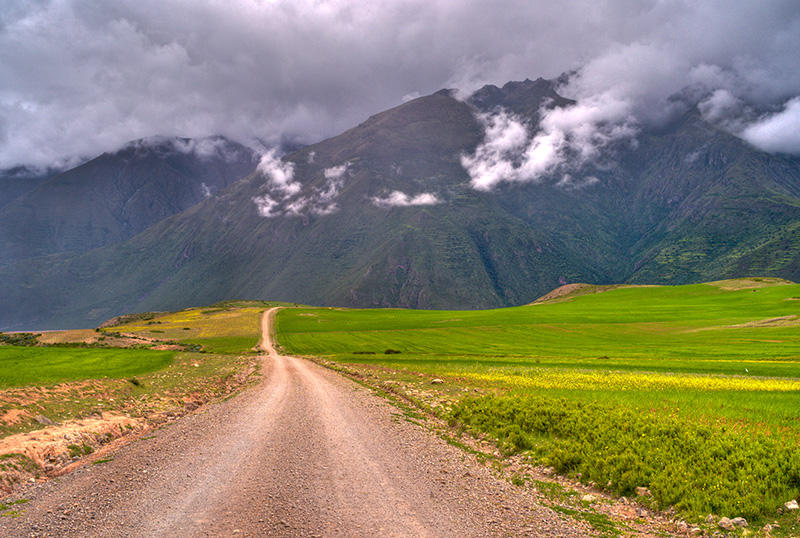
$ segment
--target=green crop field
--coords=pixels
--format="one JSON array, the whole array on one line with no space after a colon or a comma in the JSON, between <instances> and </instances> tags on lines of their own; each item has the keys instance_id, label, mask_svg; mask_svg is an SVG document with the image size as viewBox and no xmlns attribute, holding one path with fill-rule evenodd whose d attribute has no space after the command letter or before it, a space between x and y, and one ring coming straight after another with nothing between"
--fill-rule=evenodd
<instances>
[{"instance_id":1,"label":"green crop field","mask_svg":"<svg viewBox=\"0 0 800 538\"><path fill-rule=\"evenodd\" d=\"M662 508L672 506L691 519L710 513L760 520L774 514L777 507L800 494L800 352L800 285L774 279L750 279L684 286L589 288L529 306L483 311L360 310L313 308L283 309L276 318L279 342L288 353L317 356L352 368L375 372L429 393L431 378L441 377L439 413L466 430L493 435L508 454L522 452L564 474L605 485L618 494L631 495L637 486L650 487L653 503Z\"/></svg>"},{"instance_id":2,"label":"green crop field","mask_svg":"<svg viewBox=\"0 0 800 538\"><path fill-rule=\"evenodd\" d=\"M171 351L157 351L136 349L98 348L34 347L0 346L0 389L30 385L49 385L63 382L102 378L122 378L145 374L166 367L173 359L175 353Z\"/></svg>"}]
</instances>

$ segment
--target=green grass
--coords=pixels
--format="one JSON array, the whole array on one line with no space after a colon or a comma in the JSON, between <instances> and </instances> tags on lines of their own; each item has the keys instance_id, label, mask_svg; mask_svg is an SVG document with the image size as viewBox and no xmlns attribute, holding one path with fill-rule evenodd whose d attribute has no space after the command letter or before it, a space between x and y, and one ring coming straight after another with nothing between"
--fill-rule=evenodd
<instances>
[{"instance_id":1,"label":"green grass","mask_svg":"<svg viewBox=\"0 0 800 538\"><path fill-rule=\"evenodd\" d=\"M53 348L41 347L0 346L0 388L5 388L32 385L49 385L64 382L103 378L121 378L149 373L169 366L176 352L133 349L79 348L57 347Z\"/></svg>"},{"instance_id":2,"label":"green grass","mask_svg":"<svg viewBox=\"0 0 800 538\"><path fill-rule=\"evenodd\" d=\"M800 495L800 453L795 448L800 440L800 285L765 278L705 284L657 287L590 288L574 296L522 307L482 311L359 310L308 308L282 310L276 319L280 344L290 353L316 356L407 383L417 392L431 392L430 379L438 376L446 381L434 389L445 404L441 413L469 430L492 435L509 453L525 452L565 473L606 485L619 494L629 494L637 486L649 486L659 507L674 506L683 514L697 518L711 511L728 516L767 517L784 501ZM486 395L483 400L463 396L466 387ZM397 349L401 354L384 354L385 349ZM547 418L546 426L532 427Z\"/></svg>"}]
</instances>

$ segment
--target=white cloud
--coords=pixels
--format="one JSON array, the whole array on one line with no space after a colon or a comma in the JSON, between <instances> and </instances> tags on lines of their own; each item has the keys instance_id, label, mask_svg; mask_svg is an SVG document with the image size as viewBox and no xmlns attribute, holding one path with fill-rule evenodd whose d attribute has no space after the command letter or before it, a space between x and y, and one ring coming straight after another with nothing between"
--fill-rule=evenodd
<instances>
[{"instance_id":1,"label":"white cloud","mask_svg":"<svg viewBox=\"0 0 800 538\"><path fill-rule=\"evenodd\" d=\"M434 193L421 193L414 196L409 195L400 191L395 190L383 197L374 197L371 199L374 205L381 207L396 207L417 206L434 205L442 202Z\"/></svg>"},{"instance_id":2,"label":"white cloud","mask_svg":"<svg viewBox=\"0 0 800 538\"><path fill-rule=\"evenodd\" d=\"M452 0L400 0L380 2L297 0L171 0L68 0L50 1L4 0L0 9L0 169L18 164L49 165L116 149L129 140L157 134L197 138L218 133L246 143L256 138L273 145L284 135L310 142L334 135L418 92L423 95L447 86L471 91L483 84L543 76L550 79L567 70L580 69L563 93L580 101L614 91L616 99L629 103L633 115L642 123L658 120L673 111L668 97L692 84L700 97L722 90L761 111L800 96L800 72L796 63L800 45L800 11L795 0L676 0L533 2L522 0L467 2Z\"/></svg>"},{"instance_id":3,"label":"white cloud","mask_svg":"<svg viewBox=\"0 0 800 538\"><path fill-rule=\"evenodd\" d=\"M539 182L560 168L577 169L599 158L601 150L616 142L632 138L637 132L636 122L630 112L630 103L609 93L586 98L573 106L540 111L543 116L537 132L532 135L522 120L503 110L480 118L485 126L485 138L472 155L462 155L461 162L470 177L470 185L477 190L490 191L501 183Z\"/></svg>"},{"instance_id":4,"label":"white cloud","mask_svg":"<svg viewBox=\"0 0 800 538\"><path fill-rule=\"evenodd\" d=\"M748 126L742 133L742 137L755 146L765 151L800 154L800 96L787 102L782 111L765 117Z\"/></svg>"},{"instance_id":5,"label":"white cloud","mask_svg":"<svg viewBox=\"0 0 800 538\"><path fill-rule=\"evenodd\" d=\"M278 202L266 194L260 196L254 197L253 200L257 208L259 215L263 217L268 218L279 216L281 214L276 209L278 205Z\"/></svg>"},{"instance_id":6,"label":"white cloud","mask_svg":"<svg viewBox=\"0 0 800 538\"><path fill-rule=\"evenodd\" d=\"M349 163L328 168L323 170L323 175L325 182L322 187L312 187L306 190L305 194L301 195L302 185L294 179L294 168L293 163L278 159L272 151L262 156L258 170L268 177L270 182L265 186L278 196L277 200L269 195L260 196L253 199L261 216L269 218L284 216L304 216L310 214L321 216L329 215L336 212L340 208L335 200L339 195L344 185Z\"/></svg>"},{"instance_id":7,"label":"white cloud","mask_svg":"<svg viewBox=\"0 0 800 538\"><path fill-rule=\"evenodd\" d=\"M588 176L577 178L569 174L564 174L560 180L554 186L568 190L579 190L600 183L600 179L595 176Z\"/></svg>"},{"instance_id":8,"label":"white cloud","mask_svg":"<svg viewBox=\"0 0 800 538\"><path fill-rule=\"evenodd\" d=\"M309 202L308 198L300 197L287 204L284 210L284 214L291 216L302 216Z\"/></svg>"},{"instance_id":9,"label":"white cloud","mask_svg":"<svg viewBox=\"0 0 800 538\"><path fill-rule=\"evenodd\" d=\"M326 179L337 179L342 177L346 172L350 163L346 163L344 164L324 169L323 174Z\"/></svg>"},{"instance_id":10,"label":"white cloud","mask_svg":"<svg viewBox=\"0 0 800 538\"><path fill-rule=\"evenodd\" d=\"M283 198L287 198L298 193L302 187L300 183L293 181L294 175L294 164L289 161L285 161L279 158L274 150L270 150L262 155L257 166L257 171L264 175L268 181L267 187L272 190L278 190Z\"/></svg>"}]
</instances>

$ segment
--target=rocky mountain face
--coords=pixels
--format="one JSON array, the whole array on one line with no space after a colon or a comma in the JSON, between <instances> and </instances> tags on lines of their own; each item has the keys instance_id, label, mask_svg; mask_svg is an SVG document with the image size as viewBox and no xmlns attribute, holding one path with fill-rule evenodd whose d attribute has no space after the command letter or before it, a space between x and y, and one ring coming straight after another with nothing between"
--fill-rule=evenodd
<instances>
[{"instance_id":1,"label":"rocky mountain face","mask_svg":"<svg viewBox=\"0 0 800 538\"><path fill-rule=\"evenodd\" d=\"M484 142L487 114L502 110L512 113L535 132L547 108L571 106L574 102L557 94L554 83L540 79L485 87L463 102L444 90L375 115L351 130L283 157L263 155L255 172L227 186L200 181L213 189L210 195L186 196L183 211L155 210L154 223L145 219L81 243L73 239L42 243L51 250L37 250L34 257L6 259L0 266L0 327L86 327L119 313L174 308L238 298L265 298L315 304L373 307L478 308L524 304L565 282L620 283L683 283L752 274L800 278L800 160L763 153L708 123L691 107L668 125L638 133L637 144L615 148L613 159L565 177L555 175L535 182L502 183L490 191L474 189L462 160Z\"/></svg>"}]
</instances>

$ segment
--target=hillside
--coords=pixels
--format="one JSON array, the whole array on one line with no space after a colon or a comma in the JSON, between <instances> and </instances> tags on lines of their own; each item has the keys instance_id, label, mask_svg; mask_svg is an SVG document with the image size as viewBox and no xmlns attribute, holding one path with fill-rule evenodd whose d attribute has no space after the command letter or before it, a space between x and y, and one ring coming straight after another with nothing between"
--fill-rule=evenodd
<instances>
[{"instance_id":1,"label":"hillside","mask_svg":"<svg viewBox=\"0 0 800 538\"><path fill-rule=\"evenodd\" d=\"M43 181L0 209L0 263L60 252L79 252L125 240L168 216L181 212L253 171L255 163L253 150L220 137L198 140L157 138L133 141L116 152L104 154L88 162ZM26 187L33 181L27 180Z\"/></svg>"},{"instance_id":2,"label":"hillside","mask_svg":"<svg viewBox=\"0 0 800 538\"><path fill-rule=\"evenodd\" d=\"M40 171L30 170L24 167L16 167L10 169L0 170L0 209L7 205L24 194L35 188L40 184L48 179L52 174L46 171Z\"/></svg>"},{"instance_id":3,"label":"hillside","mask_svg":"<svg viewBox=\"0 0 800 538\"><path fill-rule=\"evenodd\" d=\"M593 181L581 186L559 185L556 177L537 183L503 184L489 193L472 189L460 159L483 141L484 127L476 115L502 107L517 113L535 130L541 107L570 106L573 102L556 94L554 83L540 79L486 87L464 103L443 90L376 115L340 135L291 153L282 160L264 158L258 171L184 211L156 223L128 241L80 254L43 257L0 265L0 327L89 326L121 312L171 309L235 298L269 299L314 304L427 308L481 308L526 304L562 283L684 283L754 274L800 279L798 226L800 222L800 160L758 151L737 138L703 121L693 109L662 128L640 132L637 147L618 148L613 162L583 171Z\"/></svg>"}]
</instances>

